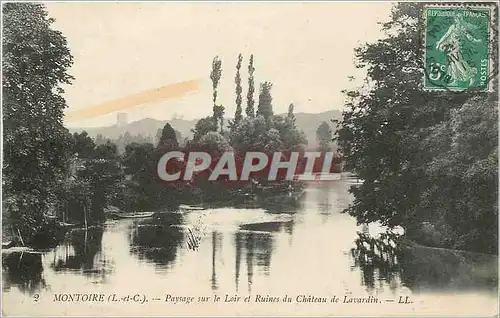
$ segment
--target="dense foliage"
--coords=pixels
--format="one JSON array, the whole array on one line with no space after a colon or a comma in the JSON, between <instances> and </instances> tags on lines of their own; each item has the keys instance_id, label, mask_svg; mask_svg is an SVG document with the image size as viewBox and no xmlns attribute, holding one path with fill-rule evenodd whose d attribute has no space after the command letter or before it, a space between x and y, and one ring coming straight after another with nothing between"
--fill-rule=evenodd
<instances>
[{"instance_id":1,"label":"dense foliage","mask_svg":"<svg viewBox=\"0 0 500 318\"><path fill-rule=\"evenodd\" d=\"M431 245L493 253L497 252L497 166L498 147L497 128L497 93L463 92L429 92L422 89L423 66L422 61L423 4L402 3L394 6L391 21L383 25L386 36L374 43L366 45L356 50L358 67L367 69L366 86L357 90L345 91L348 101L336 136L348 169L356 173L365 183L352 190L356 200L346 211L357 218L360 223L379 221L388 226L402 225L407 231L407 235Z\"/></svg>"},{"instance_id":2,"label":"dense foliage","mask_svg":"<svg viewBox=\"0 0 500 318\"><path fill-rule=\"evenodd\" d=\"M226 151L236 151L239 161L245 151L302 151L307 143L304 133L298 130L295 124L294 105L290 104L287 116L276 116L273 111L272 83L267 81L260 84L257 109L255 109L254 56L250 56L248 63L249 78L245 112L243 112L243 93L240 70L243 64L243 55L238 56L235 80L235 119L228 127L224 126L225 106L218 104L219 86L222 76L222 61L218 56L214 57L210 75L213 91L212 102L207 104L214 113L198 121L193 129L193 139L179 143L180 134L168 123L154 136L132 135L126 131L114 141L100 135L93 139L86 132L70 134L63 124L63 114L66 106L61 85L71 83L72 78L67 72L73 61L64 36L51 28L53 20L49 18L43 5L31 3L10 3L3 6L4 20L3 64L4 80L3 94L4 128L3 211L9 221L5 223L25 245L40 246L53 243L64 229L75 226L87 228L100 225L114 213L166 209L177 206L180 199L187 200L192 197L203 200L225 200L233 194L225 185L206 181L201 173L190 180L167 184L161 181L158 175L158 162L167 151L206 151L219 156ZM173 164L166 169L181 169L187 161L179 159L168 161ZM255 187L255 179L249 188ZM291 190L287 182L286 189Z\"/></svg>"},{"instance_id":3,"label":"dense foliage","mask_svg":"<svg viewBox=\"0 0 500 318\"><path fill-rule=\"evenodd\" d=\"M7 3L2 6L3 16L3 134L3 211L10 216L11 225L20 232L20 236L28 243L32 241L35 234L42 230L49 222L45 216L56 202L55 190L67 171L69 150L71 146L71 136L63 125L62 118L66 103L62 96L63 91L61 85L70 83L72 78L66 71L74 63L65 39L60 32L50 29L53 20L49 18L43 5L32 3Z\"/></svg>"},{"instance_id":4,"label":"dense foliage","mask_svg":"<svg viewBox=\"0 0 500 318\"><path fill-rule=\"evenodd\" d=\"M329 150L331 144L332 138L332 130L327 122L322 122L318 127L316 131L316 137L319 145L319 149L323 151Z\"/></svg>"}]
</instances>

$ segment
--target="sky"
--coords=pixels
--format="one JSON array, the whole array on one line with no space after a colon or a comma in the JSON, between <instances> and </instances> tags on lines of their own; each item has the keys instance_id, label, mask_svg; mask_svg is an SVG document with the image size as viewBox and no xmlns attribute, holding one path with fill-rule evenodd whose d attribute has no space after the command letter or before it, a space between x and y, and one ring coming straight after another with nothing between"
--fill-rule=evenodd
<instances>
[{"instance_id":1,"label":"sky","mask_svg":"<svg viewBox=\"0 0 500 318\"><path fill-rule=\"evenodd\" d=\"M256 88L263 81L272 81L273 107L275 113L285 113L290 103L294 103L296 112L317 113L334 109L342 109L344 99L340 90L358 85L364 77L363 71L355 68L353 49L365 43L375 41L382 36L378 23L389 20L391 4L382 2L317 2L311 3L289 2L242 2L208 3L170 2L78 3L46 3L50 16L57 20L52 26L65 34L75 62L68 72L75 77L72 85L65 87L65 97L69 106L68 112L79 110L148 90L184 81L197 80L199 89L178 97L127 109L129 122L145 118L168 119L178 117L191 120L212 114L212 89L210 74L213 56L220 55L223 70L217 103L226 106L226 117L234 117L235 105L234 80L238 53L242 54L244 59L241 73L244 97L247 90L247 65L250 54L254 53ZM116 123L116 112L91 118L67 120L67 125L85 127L112 125ZM348 76L355 76L356 80L350 81Z\"/></svg>"}]
</instances>

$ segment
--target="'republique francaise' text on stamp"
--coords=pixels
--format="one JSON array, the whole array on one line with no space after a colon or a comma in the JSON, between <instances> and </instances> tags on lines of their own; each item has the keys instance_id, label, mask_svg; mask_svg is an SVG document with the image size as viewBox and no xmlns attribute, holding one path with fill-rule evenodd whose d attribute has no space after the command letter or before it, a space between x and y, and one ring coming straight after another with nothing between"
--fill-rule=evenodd
<instances>
[{"instance_id":1,"label":"'republique francaise' text on stamp","mask_svg":"<svg viewBox=\"0 0 500 318\"><path fill-rule=\"evenodd\" d=\"M490 44L492 11L488 6L434 5L427 5L425 9L425 47L424 60L425 64L424 89L429 90L465 90L488 91L490 84L490 77L492 66Z\"/></svg>"}]
</instances>

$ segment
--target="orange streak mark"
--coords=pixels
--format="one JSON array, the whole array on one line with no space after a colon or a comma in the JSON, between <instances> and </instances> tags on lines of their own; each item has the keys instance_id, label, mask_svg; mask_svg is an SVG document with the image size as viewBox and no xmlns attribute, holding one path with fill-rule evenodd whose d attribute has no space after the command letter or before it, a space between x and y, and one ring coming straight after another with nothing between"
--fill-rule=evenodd
<instances>
[{"instance_id":1,"label":"orange streak mark","mask_svg":"<svg viewBox=\"0 0 500 318\"><path fill-rule=\"evenodd\" d=\"M128 96L93 106L69 112L65 114L66 121L85 119L91 118L111 113L115 111L123 110L134 107L139 105L172 98L181 97L190 92L197 91L199 90L199 80L193 80L189 81L181 82L154 89L148 90Z\"/></svg>"}]
</instances>

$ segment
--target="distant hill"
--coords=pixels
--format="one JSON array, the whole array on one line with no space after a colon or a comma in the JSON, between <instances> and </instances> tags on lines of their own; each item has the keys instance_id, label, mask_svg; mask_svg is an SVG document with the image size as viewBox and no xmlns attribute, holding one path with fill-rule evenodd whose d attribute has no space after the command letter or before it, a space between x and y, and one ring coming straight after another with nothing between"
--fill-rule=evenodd
<instances>
[{"instance_id":1,"label":"distant hill","mask_svg":"<svg viewBox=\"0 0 500 318\"><path fill-rule=\"evenodd\" d=\"M104 138L115 139L126 132L132 135L155 136L158 129L163 127L168 122L176 130L180 132L183 138L187 137L192 138L192 134L191 130L198 120L173 119L171 120L158 120L150 118L145 118L122 126L112 125L114 126L81 128L69 128L70 132L80 132L84 130L92 137L96 137L100 133ZM305 133L309 143L309 147L313 148L317 145L316 138L316 130L323 121L330 123L330 119L339 119L341 116L341 111L337 110L333 110L314 114L310 113L295 113L297 127Z\"/></svg>"},{"instance_id":2,"label":"distant hill","mask_svg":"<svg viewBox=\"0 0 500 318\"><path fill-rule=\"evenodd\" d=\"M331 119L340 119L342 115L342 112L338 110L333 110L329 111L315 114L307 113L296 113L296 126L305 133L309 143L308 146L310 148L315 148L318 144L316 140L316 131L319 125L324 121L328 123L334 131L335 126L331 123Z\"/></svg>"},{"instance_id":3,"label":"distant hill","mask_svg":"<svg viewBox=\"0 0 500 318\"><path fill-rule=\"evenodd\" d=\"M170 122L173 128L180 132L183 137L190 136L190 130L196 122L196 120L189 121L176 119L171 121L163 120L158 120L150 118L147 118L132 122L122 126L115 125L102 127L90 127L86 128L82 127L76 128L69 128L71 133L85 131L92 137L95 137L100 134L109 139L116 139L121 135L127 132L132 135L136 135L140 134L144 136L150 136L154 137L159 129L164 127L165 124Z\"/></svg>"}]
</instances>

